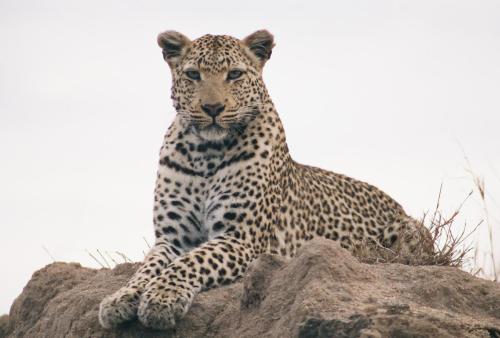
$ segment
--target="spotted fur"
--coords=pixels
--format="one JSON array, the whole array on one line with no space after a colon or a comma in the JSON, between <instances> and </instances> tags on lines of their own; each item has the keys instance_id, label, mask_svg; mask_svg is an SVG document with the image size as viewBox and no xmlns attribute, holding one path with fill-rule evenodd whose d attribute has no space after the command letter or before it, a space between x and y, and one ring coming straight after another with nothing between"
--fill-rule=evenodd
<instances>
[{"instance_id":1,"label":"spotted fur","mask_svg":"<svg viewBox=\"0 0 500 338\"><path fill-rule=\"evenodd\" d=\"M290 156L281 122L262 79L262 67L270 57L274 43L272 35L266 31L259 31L242 40L227 36L206 35L193 41L176 32L169 31L159 35L158 41L173 76L172 98L177 114L167 132L161 149L154 201L154 225L156 242L137 272L125 286L102 301L99 314L100 323L107 328L137 317L146 326L161 329L171 328L188 310L196 294L202 290L233 282L243 274L251 261L263 253L272 253L290 257L307 241L315 237L323 237L339 242L343 247L351 250L362 243L370 241L392 248L411 248L428 239L428 232L406 214L400 205L376 187L336 173L296 163ZM402 230L412 233L403 241Z\"/></svg>"}]
</instances>

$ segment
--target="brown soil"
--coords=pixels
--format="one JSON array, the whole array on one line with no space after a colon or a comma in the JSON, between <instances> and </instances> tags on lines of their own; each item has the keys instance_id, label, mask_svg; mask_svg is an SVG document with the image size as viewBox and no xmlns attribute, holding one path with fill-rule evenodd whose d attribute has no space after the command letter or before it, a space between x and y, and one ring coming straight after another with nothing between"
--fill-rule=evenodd
<instances>
[{"instance_id":1,"label":"brown soil","mask_svg":"<svg viewBox=\"0 0 500 338\"><path fill-rule=\"evenodd\" d=\"M54 263L36 272L12 306L9 315L0 317L0 336L17 337L112 337L302 337L500 337L500 285L474 277L456 268L432 266L409 266L398 264L379 264L371 265L362 263L331 241L318 239L303 247L295 258L289 260L270 255L264 255L253 263L244 278L236 284L200 293L186 317L174 331L154 331L145 328L135 321L114 330L106 330L100 327L97 318L98 306L103 297L121 287L133 273L138 265L122 264L113 269L89 269L73 263Z\"/></svg>"}]
</instances>

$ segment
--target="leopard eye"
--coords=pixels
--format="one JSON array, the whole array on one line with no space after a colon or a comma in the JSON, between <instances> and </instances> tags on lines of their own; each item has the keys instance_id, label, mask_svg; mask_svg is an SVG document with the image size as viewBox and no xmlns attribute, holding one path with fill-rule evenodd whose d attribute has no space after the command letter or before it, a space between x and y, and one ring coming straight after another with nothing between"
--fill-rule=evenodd
<instances>
[{"instance_id":1,"label":"leopard eye","mask_svg":"<svg viewBox=\"0 0 500 338\"><path fill-rule=\"evenodd\" d=\"M201 76L199 71L193 70L187 70L185 73L185 74L189 79L197 81L201 79Z\"/></svg>"},{"instance_id":2,"label":"leopard eye","mask_svg":"<svg viewBox=\"0 0 500 338\"><path fill-rule=\"evenodd\" d=\"M228 72L227 79L230 80L234 80L240 78L243 74L244 73L240 70L235 69Z\"/></svg>"}]
</instances>

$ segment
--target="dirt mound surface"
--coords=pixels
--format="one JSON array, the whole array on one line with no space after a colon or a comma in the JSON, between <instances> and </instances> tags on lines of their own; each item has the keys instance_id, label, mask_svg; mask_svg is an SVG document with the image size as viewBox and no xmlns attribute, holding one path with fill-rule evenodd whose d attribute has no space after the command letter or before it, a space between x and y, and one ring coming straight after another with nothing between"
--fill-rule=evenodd
<instances>
[{"instance_id":1,"label":"dirt mound surface","mask_svg":"<svg viewBox=\"0 0 500 338\"><path fill-rule=\"evenodd\" d=\"M122 264L113 269L94 270L82 267L78 264L54 263L36 272L12 306L9 316L0 317L0 336L17 337L203 337L453 337L500 337L500 285L476 278L455 268L430 266L414 267L397 264L384 264L370 265L362 263L331 241L318 239L303 247L295 258L288 260L273 255L264 255L253 263L244 278L235 284L201 293L186 316L173 331L155 331L145 328L135 321L113 330L100 328L97 317L99 303L104 296L118 289L133 273L138 265Z\"/></svg>"}]
</instances>

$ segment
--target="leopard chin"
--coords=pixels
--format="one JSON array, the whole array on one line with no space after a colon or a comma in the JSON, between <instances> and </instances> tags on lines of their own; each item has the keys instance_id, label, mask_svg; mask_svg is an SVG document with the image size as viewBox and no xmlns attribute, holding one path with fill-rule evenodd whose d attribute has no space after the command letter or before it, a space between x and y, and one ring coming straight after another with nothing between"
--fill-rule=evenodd
<instances>
[{"instance_id":1,"label":"leopard chin","mask_svg":"<svg viewBox=\"0 0 500 338\"><path fill-rule=\"evenodd\" d=\"M200 129L196 130L197 135L202 139L208 141L221 141L225 139L231 134L229 129L224 128L217 124L212 124L208 126Z\"/></svg>"}]
</instances>

